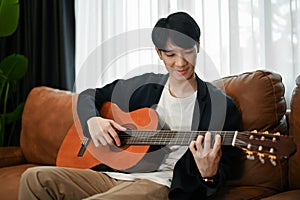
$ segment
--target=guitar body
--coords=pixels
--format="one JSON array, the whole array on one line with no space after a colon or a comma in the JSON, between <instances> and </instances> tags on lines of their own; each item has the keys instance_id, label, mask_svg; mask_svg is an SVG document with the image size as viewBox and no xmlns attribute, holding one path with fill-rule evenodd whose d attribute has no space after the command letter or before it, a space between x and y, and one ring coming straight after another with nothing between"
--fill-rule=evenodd
<instances>
[{"instance_id":1,"label":"guitar body","mask_svg":"<svg viewBox=\"0 0 300 200\"><path fill-rule=\"evenodd\" d=\"M104 164L114 169L123 171L135 166L145 156L151 145L133 145L120 147L114 146L102 146L96 147L91 140L83 156L79 157L77 155L81 146L84 135L79 120L76 120L69 130L62 143L57 156L56 164L57 166L81 168L91 168L100 164ZM152 108L143 108L127 113L123 112L118 106L110 102L105 102L100 111L100 115L105 118L114 120L115 121L128 129L135 130L156 130L158 126L158 115Z\"/></svg>"}]
</instances>

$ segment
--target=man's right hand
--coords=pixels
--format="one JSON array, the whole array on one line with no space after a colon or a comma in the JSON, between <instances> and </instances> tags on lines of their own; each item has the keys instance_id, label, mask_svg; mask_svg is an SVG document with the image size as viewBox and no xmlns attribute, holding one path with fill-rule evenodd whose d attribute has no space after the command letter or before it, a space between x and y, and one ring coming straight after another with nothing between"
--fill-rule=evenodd
<instances>
[{"instance_id":1,"label":"man's right hand","mask_svg":"<svg viewBox=\"0 0 300 200\"><path fill-rule=\"evenodd\" d=\"M110 145L115 144L118 146L122 145L121 144L120 139L118 135L117 131L125 131L126 129L119 124L112 120L103 118L98 116L97 117L93 117L88 120L87 122L90 134L95 146L98 147L100 143L103 145Z\"/></svg>"}]
</instances>

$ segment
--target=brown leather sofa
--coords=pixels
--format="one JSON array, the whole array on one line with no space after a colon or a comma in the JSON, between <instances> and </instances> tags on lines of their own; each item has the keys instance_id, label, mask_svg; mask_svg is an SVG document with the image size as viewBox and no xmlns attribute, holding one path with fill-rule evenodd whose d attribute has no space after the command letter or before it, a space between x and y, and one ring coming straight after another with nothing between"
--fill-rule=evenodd
<instances>
[{"instance_id":1,"label":"brown leather sofa","mask_svg":"<svg viewBox=\"0 0 300 200\"><path fill-rule=\"evenodd\" d=\"M8 199L17 199L19 182L21 175L27 168L42 165L55 165L58 152L65 135L73 123L74 116L73 111L75 108L77 94L47 87L36 87L30 93L27 98L22 118L22 127L20 141L20 147L0 147L0 198L5 200ZM293 94L289 112L287 109L286 102L284 98L284 87L280 74L259 70L257 71L244 73L239 75L227 77L214 81L214 84L221 88L235 100L242 114L243 124L243 130L251 130L277 132L278 131L282 134L288 134L294 137L295 142L300 150L300 82L299 78ZM219 193L209 199L226 199L230 200L237 199L300 199L300 153L298 150L294 155L287 159L278 159L275 167L266 159L263 165L259 159L250 160L246 159L246 153L242 162L238 165L236 176L233 180L229 180Z\"/></svg>"}]
</instances>

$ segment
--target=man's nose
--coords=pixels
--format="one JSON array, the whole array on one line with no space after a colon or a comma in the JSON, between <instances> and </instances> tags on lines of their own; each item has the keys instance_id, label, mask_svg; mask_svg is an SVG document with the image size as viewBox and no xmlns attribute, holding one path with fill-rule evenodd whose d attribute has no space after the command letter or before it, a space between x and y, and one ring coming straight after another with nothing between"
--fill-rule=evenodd
<instances>
[{"instance_id":1,"label":"man's nose","mask_svg":"<svg viewBox=\"0 0 300 200\"><path fill-rule=\"evenodd\" d=\"M178 55L176 58L176 66L181 67L181 66L185 66L187 64L187 60L181 55Z\"/></svg>"}]
</instances>

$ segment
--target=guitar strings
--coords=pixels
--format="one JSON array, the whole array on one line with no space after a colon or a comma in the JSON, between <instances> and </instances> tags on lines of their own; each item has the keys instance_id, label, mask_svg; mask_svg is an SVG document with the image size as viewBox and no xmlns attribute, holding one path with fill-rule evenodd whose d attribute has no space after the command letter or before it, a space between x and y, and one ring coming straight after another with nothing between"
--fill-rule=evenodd
<instances>
[{"instance_id":1,"label":"guitar strings","mask_svg":"<svg viewBox=\"0 0 300 200\"><path fill-rule=\"evenodd\" d=\"M190 132L176 131L162 130L158 131L146 130L128 130L130 131L125 131L125 133L131 133L131 135L126 134L122 134L118 137L121 137L119 138L125 140L127 144L133 144L138 141L138 144L146 144L150 143L155 144L189 144L192 140L196 139L197 136L206 133L206 131L188 131ZM232 138L235 133L236 132L230 131L212 131L212 136L218 134L222 135L223 138L222 143L226 143L226 142L227 138L232 139ZM228 144L231 144L231 140L229 142L227 141ZM212 143L214 140L213 138ZM156 134L151 134L154 133Z\"/></svg>"}]
</instances>

